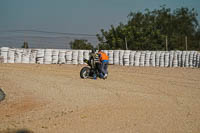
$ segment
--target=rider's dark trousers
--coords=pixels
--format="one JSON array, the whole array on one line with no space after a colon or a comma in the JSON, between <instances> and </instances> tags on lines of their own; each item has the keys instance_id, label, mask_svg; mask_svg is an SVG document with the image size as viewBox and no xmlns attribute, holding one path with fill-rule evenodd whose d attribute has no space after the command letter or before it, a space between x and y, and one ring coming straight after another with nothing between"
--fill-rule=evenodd
<instances>
[{"instance_id":1,"label":"rider's dark trousers","mask_svg":"<svg viewBox=\"0 0 200 133\"><path fill-rule=\"evenodd\" d=\"M101 67L101 71L104 75L109 73L107 71L108 66L108 62L102 62Z\"/></svg>"}]
</instances>

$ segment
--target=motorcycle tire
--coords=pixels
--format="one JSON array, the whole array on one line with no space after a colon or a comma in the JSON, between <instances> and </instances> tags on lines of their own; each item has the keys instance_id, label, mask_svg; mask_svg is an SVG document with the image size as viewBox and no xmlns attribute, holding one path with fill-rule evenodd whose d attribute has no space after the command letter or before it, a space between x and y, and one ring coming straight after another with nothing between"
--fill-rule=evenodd
<instances>
[{"instance_id":1,"label":"motorcycle tire","mask_svg":"<svg viewBox=\"0 0 200 133\"><path fill-rule=\"evenodd\" d=\"M83 67L80 72L80 77L83 79L89 78L90 74L90 68L88 67Z\"/></svg>"},{"instance_id":2,"label":"motorcycle tire","mask_svg":"<svg viewBox=\"0 0 200 133\"><path fill-rule=\"evenodd\" d=\"M0 89L0 101L3 101L5 98L5 94L1 88Z\"/></svg>"}]
</instances>

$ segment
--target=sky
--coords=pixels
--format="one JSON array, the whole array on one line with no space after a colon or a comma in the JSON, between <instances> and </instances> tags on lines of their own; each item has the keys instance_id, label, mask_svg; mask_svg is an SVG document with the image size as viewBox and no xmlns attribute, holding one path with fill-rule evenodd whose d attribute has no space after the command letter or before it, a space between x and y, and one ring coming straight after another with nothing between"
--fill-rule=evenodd
<instances>
[{"instance_id":1,"label":"sky","mask_svg":"<svg viewBox=\"0 0 200 133\"><path fill-rule=\"evenodd\" d=\"M200 0L0 0L0 30L22 30L26 29L47 31L58 32L72 33L91 34L96 34L100 32L100 29L109 29L111 24L117 26L120 22L125 23L127 22L127 17L130 12L144 11L145 7L151 10L157 9L164 4L169 8L174 9L182 7L195 8L200 16ZM198 17L199 21L200 19L199 15Z\"/></svg>"},{"instance_id":2,"label":"sky","mask_svg":"<svg viewBox=\"0 0 200 133\"><path fill-rule=\"evenodd\" d=\"M111 25L117 26L121 23L126 24L128 20L127 16L131 12L143 12L147 7L151 11L155 9L159 9L161 5L166 5L166 8L170 8L173 10L177 8L186 7L190 9L195 8L195 9L199 15L198 19L200 22L200 0L0 0L0 47L6 46L7 47L19 48L26 40L31 48L70 48L70 42L76 39L82 39L86 40L95 46L99 43L97 38L95 35L99 33L101 29L108 30ZM72 34L61 34L59 33L74 33ZM78 34L84 34L82 35L76 35ZM34 32L39 31L41 32ZM86 36L91 35L93 36Z\"/></svg>"}]
</instances>

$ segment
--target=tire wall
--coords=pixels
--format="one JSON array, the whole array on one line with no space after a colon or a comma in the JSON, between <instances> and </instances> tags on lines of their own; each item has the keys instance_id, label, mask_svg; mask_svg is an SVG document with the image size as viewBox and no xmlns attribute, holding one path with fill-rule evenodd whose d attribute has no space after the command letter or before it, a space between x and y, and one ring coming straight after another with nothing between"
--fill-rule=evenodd
<instances>
[{"instance_id":1,"label":"tire wall","mask_svg":"<svg viewBox=\"0 0 200 133\"><path fill-rule=\"evenodd\" d=\"M104 50L104 52L106 52L109 57L109 64L112 65L133 66L149 67L181 67L196 68L200 68L200 52L196 51L142 51L122 50ZM0 62L3 63L14 63L47 64L73 64L75 65L80 64L84 64L83 59L89 59L89 54L90 50L81 50L59 49L25 49L15 48L1 47L0 50Z\"/></svg>"}]
</instances>

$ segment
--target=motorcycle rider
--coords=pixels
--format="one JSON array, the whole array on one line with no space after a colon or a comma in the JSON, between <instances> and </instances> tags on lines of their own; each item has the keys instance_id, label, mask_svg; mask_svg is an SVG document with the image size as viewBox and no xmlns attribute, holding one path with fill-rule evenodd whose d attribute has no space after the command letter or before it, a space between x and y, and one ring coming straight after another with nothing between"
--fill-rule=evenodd
<instances>
[{"instance_id":1,"label":"motorcycle rider","mask_svg":"<svg viewBox=\"0 0 200 133\"><path fill-rule=\"evenodd\" d=\"M92 69L96 68L95 67L95 60L96 56L95 49L92 49L92 50L89 55L89 59Z\"/></svg>"},{"instance_id":2,"label":"motorcycle rider","mask_svg":"<svg viewBox=\"0 0 200 133\"><path fill-rule=\"evenodd\" d=\"M96 73L95 69L96 71L98 68L98 71L100 67L99 66L100 63L99 60L98 54L97 54L95 49L92 49L92 52L90 54L89 61L91 65L92 70L94 71L93 78L96 79L97 74L96 76L97 71Z\"/></svg>"},{"instance_id":3,"label":"motorcycle rider","mask_svg":"<svg viewBox=\"0 0 200 133\"><path fill-rule=\"evenodd\" d=\"M103 73L104 77L104 79L106 79L108 75L108 71L107 70L108 66L108 62L109 58L107 54L102 51L101 50L100 48L98 52L100 63L101 61L101 72Z\"/></svg>"}]
</instances>

